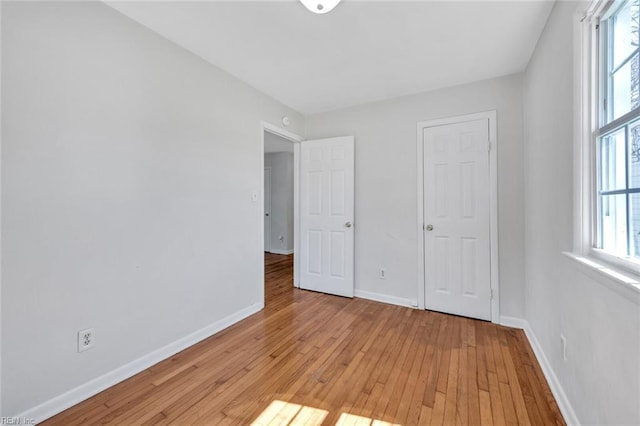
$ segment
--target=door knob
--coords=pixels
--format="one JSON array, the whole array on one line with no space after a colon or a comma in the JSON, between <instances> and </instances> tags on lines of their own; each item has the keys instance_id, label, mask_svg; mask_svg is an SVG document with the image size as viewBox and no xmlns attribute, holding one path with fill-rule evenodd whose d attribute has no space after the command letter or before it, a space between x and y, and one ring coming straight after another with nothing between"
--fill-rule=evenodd
<instances>
[{"instance_id":1,"label":"door knob","mask_svg":"<svg viewBox=\"0 0 640 426\"><path fill-rule=\"evenodd\" d=\"M423 228L427 231L432 231L434 229L433 225L429 224L427 225Z\"/></svg>"},{"instance_id":2,"label":"door knob","mask_svg":"<svg viewBox=\"0 0 640 426\"><path fill-rule=\"evenodd\" d=\"M265 213L265 217L266 215L268 218L269 214L270 213Z\"/></svg>"},{"instance_id":3,"label":"door knob","mask_svg":"<svg viewBox=\"0 0 640 426\"><path fill-rule=\"evenodd\" d=\"M352 227L352 223L353 222L350 221L346 222L344 226L347 228L351 228Z\"/></svg>"}]
</instances>

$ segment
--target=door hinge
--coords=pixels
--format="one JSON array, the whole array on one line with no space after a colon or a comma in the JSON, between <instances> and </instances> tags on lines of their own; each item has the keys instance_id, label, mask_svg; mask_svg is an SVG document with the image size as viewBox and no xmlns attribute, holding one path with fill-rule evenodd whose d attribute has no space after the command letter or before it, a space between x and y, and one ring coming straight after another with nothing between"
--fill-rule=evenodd
<instances>
[{"instance_id":1,"label":"door hinge","mask_svg":"<svg viewBox=\"0 0 640 426\"><path fill-rule=\"evenodd\" d=\"M489 153L491 150L491 141L487 141L487 149Z\"/></svg>"},{"instance_id":2,"label":"door hinge","mask_svg":"<svg viewBox=\"0 0 640 426\"><path fill-rule=\"evenodd\" d=\"M490 299L493 300L494 300L494 290L492 289L490 289Z\"/></svg>"}]
</instances>

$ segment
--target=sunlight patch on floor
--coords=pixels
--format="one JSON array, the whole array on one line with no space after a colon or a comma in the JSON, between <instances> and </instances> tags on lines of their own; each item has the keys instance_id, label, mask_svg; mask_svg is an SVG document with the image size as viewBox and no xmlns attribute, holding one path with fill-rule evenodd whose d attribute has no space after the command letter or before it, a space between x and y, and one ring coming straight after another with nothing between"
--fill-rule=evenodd
<instances>
[{"instance_id":1,"label":"sunlight patch on floor","mask_svg":"<svg viewBox=\"0 0 640 426\"><path fill-rule=\"evenodd\" d=\"M335 426L401 426L401 425L373 419L370 418L346 413L342 413Z\"/></svg>"},{"instance_id":2,"label":"sunlight patch on floor","mask_svg":"<svg viewBox=\"0 0 640 426\"><path fill-rule=\"evenodd\" d=\"M257 419L252 422L251 426L320 426L329 413L328 411L320 409L282 401L278 400L274 400L260 415ZM342 413L335 426L401 426L401 425L346 413Z\"/></svg>"},{"instance_id":3,"label":"sunlight patch on floor","mask_svg":"<svg viewBox=\"0 0 640 426\"><path fill-rule=\"evenodd\" d=\"M260 415L252 424L252 426L271 426L280 425L284 426L288 425L295 426L317 426L321 425L323 421L328 414L328 411L277 400L274 400Z\"/></svg>"}]
</instances>

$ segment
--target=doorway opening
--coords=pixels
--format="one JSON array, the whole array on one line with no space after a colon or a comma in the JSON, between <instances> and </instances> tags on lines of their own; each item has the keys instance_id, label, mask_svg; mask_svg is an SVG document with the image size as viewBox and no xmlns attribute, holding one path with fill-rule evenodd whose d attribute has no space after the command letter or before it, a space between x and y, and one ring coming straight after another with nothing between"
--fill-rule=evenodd
<instances>
[{"instance_id":1,"label":"doorway opening","mask_svg":"<svg viewBox=\"0 0 640 426\"><path fill-rule=\"evenodd\" d=\"M264 226L265 252L282 255L292 255L294 251L294 217L293 182L294 178L293 167L293 143L281 137L265 131L264 174Z\"/></svg>"},{"instance_id":2,"label":"doorway opening","mask_svg":"<svg viewBox=\"0 0 640 426\"><path fill-rule=\"evenodd\" d=\"M262 210L263 232L261 237L264 254L272 259L280 256L289 263L293 257L293 266L294 272L292 286L299 287L297 254L298 246L298 232L299 222L298 217L299 165L299 146L303 138L279 127L263 122L262 127L262 175L263 179L262 192Z\"/></svg>"},{"instance_id":3,"label":"doorway opening","mask_svg":"<svg viewBox=\"0 0 640 426\"><path fill-rule=\"evenodd\" d=\"M273 264L273 256L293 256L293 287L347 297L354 297L354 189L355 141L353 135L303 141L300 137L276 126L262 122L262 166L260 172L263 190L260 199L260 224L263 228L259 236L259 242L269 263ZM293 228L287 219L291 213L290 200L289 195L290 181L281 186L278 181L287 182L277 176L283 169L290 178L291 160L291 148L293 152L292 162L293 176ZM288 213L278 215L277 209Z\"/></svg>"}]
</instances>

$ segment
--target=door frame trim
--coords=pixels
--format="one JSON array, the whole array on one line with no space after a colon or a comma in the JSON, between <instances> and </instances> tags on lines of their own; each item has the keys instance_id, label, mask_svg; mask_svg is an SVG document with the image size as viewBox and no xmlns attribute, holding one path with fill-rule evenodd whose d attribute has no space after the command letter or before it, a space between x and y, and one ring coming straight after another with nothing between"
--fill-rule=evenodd
<instances>
[{"instance_id":1,"label":"door frame trim","mask_svg":"<svg viewBox=\"0 0 640 426\"><path fill-rule=\"evenodd\" d=\"M303 137L266 121L260 121L260 171L259 210L259 218L258 222L260 231L258 241L259 253L264 253L264 174L264 157L265 153L264 144L264 133L267 132L283 138L293 143L294 153L293 163L294 169L294 287L299 287L299 257L295 255L299 249L299 197L300 151L300 143L305 140ZM261 270L264 270L264 256L260 255ZM264 285L260 285L261 291L264 292ZM264 302L264 293L261 298Z\"/></svg>"},{"instance_id":2,"label":"door frame trim","mask_svg":"<svg viewBox=\"0 0 640 426\"><path fill-rule=\"evenodd\" d=\"M500 319L499 264L498 231L498 190L497 167L497 150L498 146L497 131L497 110L491 110L470 114L422 121L417 123L416 155L417 167L417 224L416 229L418 261L418 278L417 282L418 308L424 310L426 305L424 250L424 234L423 225L424 213L423 209L424 195L424 185L423 130L427 128L460 123L482 119L488 119L490 148L489 155L489 161L490 187L489 191L490 205L490 282L492 294L491 305L491 323L499 323Z\"/></svg>"},{"instance_id":3,"label":"door frame trim","mask_svg":"<svg viewBox=\"0 0 640 426\"><path fill-rule=\"evenodd\" d=\"M265 166L264 169L265 172L269 172L269 189L270 199L271 197L271 192L272 188L271 179L272 167L270 166ZM271 241L265 241L264 248L265 248L264 252L271 252ZM269 221L269 236L271 239L271 214L270 212ZM263 200L266 201L266 196L264 196ZM272 207L271 204L271 199L270 202L270 207ZM266 226L264 230L266 234ZM265 203L263 201L263 207ZM263 214L263 220L265 216ZM263 184L263 188L265 187Z\"/></svg>"}]
</instances>

